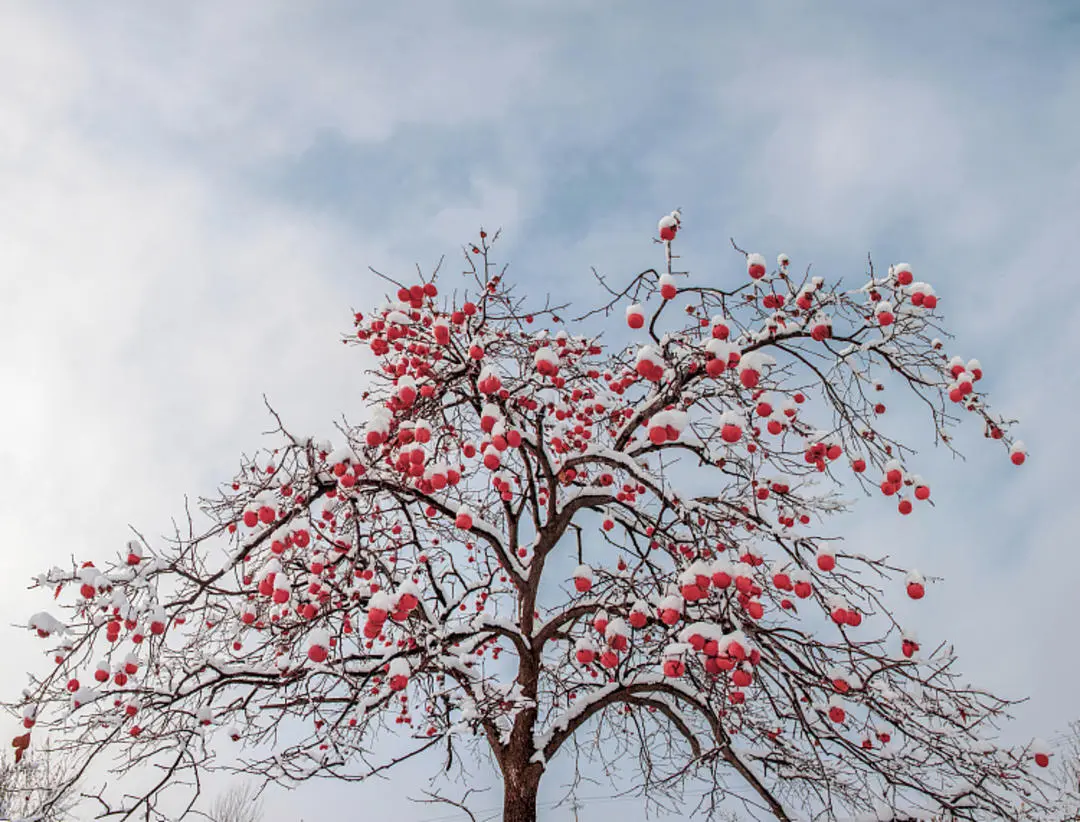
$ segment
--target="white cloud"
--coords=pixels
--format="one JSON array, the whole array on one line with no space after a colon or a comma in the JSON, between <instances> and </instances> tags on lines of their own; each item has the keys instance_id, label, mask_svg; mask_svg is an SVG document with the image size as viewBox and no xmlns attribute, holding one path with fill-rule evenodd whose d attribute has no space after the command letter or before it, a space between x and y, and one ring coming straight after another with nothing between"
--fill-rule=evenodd
<instances>
[{"instance_id":1,"label":"white cloud","mask_svg":"<svg viewBox=\"0 0 1080 822\"><path fill-rule=\"evenodd\" d=\"M1080 66L1040 12L908 20L804 14L693 17L685 9L606 17L604 4L484 9L481 4L435 4L420 17L382 6L359 13L343 4L272 3L102 7L8 6L0 14L0 347L3 574L9 582L0 610L4 622L20 622L41 603L21 583L44 565L113 550L133 523L151 535L167 532L185 494L210 493L268 428L263 392L298 430L329 433L331 419L356 410L362 363L336 339L373 287L366 265L392 272L453 258L479 225L504 228L512 272L542 278L544 290L582 291L590 263L617 277L657 262L648 237L660 212L684 207L684 261L700 279L735 275L729 234L856 274L866 253L903 255L939 280L963 353L981 358L1000 405L1022 417L1032 458L1016 471L973 433L964 438L969 464L924 455L940 506L903 522L880 548L947 579L917 607L900 602L922 633L953 636L973 680L1012 695L1032 694L1014 734L1048 736L1080 712L1073 684L1078 671L1060 631L1077 617L1070 586L1080 575L1074 544L1070 479L1080 445L1071 414L1080 394L1074 367L1079 316L1069 301L1078 281L1070 255L1079 214ZM492 156L460 155L472 186L415 210L415 224L400 224L411 208L392 187L355 191L356 201L394 212L394 222L358 226L334 210L303 209L284 192L259 189L250 175L297 158L328 130L350 144L373 145L407 169L393 138L410 124L453 146L466 128L489 134ZM594 212L603 192L560 187L567 157L586 174L606 162L644 187ZM862 505L850 532L852 543L868 540L876 498ZM11 658L34 658L38 645L12 631L4 645ZM316 794L306 790L267 816L282 821ZM552 226L569 216L581 230L571 241ZM8 666L0 676L8 694L22 683ZM616 149L631 139L643 147L624 160ZM426 818L401 800L401 819Z\"/></svg>"}]
</instances>

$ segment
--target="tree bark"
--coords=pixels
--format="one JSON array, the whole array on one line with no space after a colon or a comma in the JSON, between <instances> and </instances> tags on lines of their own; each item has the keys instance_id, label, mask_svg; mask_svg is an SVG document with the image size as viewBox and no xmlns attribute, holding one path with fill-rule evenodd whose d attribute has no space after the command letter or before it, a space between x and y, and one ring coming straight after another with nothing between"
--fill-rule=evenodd
<instances>
[{"instance_id":1,"label":"tree bark","mask_svg":"<svg viewBox=\"0 0 1080 822\"><path fill-rule=\"evenodd\" d=\"M537 801L538 789L542 768L535 764L524 767L510 767L504 773L504 799L503 822L537 822Z\"/></svg>"}]
</instances>

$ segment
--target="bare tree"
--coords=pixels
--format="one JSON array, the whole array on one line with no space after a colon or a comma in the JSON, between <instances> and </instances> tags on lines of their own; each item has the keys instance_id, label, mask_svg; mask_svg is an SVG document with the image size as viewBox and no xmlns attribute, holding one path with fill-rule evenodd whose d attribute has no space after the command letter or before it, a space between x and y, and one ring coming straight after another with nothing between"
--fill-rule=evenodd
<instances>
[{"instance_id":1,"label":"bare tree","mask_svg":"<svg viewBox=\"0 0 1080 822\"><path fill-rule=\"evenodd\" d=\"M162 794L177 783L195 796L201 769L218 767L290 785L316 778L363 780L426 753L440 753L444 771L488 755L502 775L504 822L534 822L539 783L555 757L600 761L606 774L628 774L647 803L719 817L741 801L743 817L828 819L885 808L897 819L1045 819L1047 785L1034 747L1007 748L993 741L1010 703L960 681L949 644L921 644L889 611L890 596L922 597L933 581L897 560L848 549L826 527L848 508L842 491L856 488L883 499L890 516L905 516L930 502L913 447L896 439L888 420L923 415L935 442L952 449L951 428L966 415L1019 466L1026 453L981 392L982 365L947 355L934 289L901 263L847 287L738 250L738 270L706 283L673 269L677 211L658 225L665 263L615 284L597 273L603 304L573 320L566 307L520 297L490 256L498 233L465 246L464 284L447 289L439 271L394 285L389 300L356 313L351 341L371 354L364 424L341 422L335 442L294 434L274 412L273 445L251 457L202 509L213 522L156 545L134 539L114 561L53 569L36 580L64 603L67 622L39 613L30 625L52 643L57 664L32 680L23 705L31 724L65 723L86 761L118 748L131 769L155 765L162 776L136 795L96 795L102 818L178 819L194 798L165 807ZM687 804L687 782L711 787L695 808ZM311 385L358 376L323 372L313 362Z\"/></svg>"},{"instance_id":2,"label":"bare tree","mask_svg":"<svg viewBox=\"0 0 1080 822\"><path fill-rule=\"evenodd\" d=\"M232 787L217 797L214 802L210 814L211 822L259 822L262 817L262 802L253 786L247 782Z\"/></svg>"},{"instance_id":3,"label":"bare tree","mask_svg":"<svg viewBox=\"0 0 1080 822\"><path fill-rule=\"evenodd\" d=\"M75 804L75 784L70 760L46 747L24 756L17 745L16 750L17 761L11 761L5 758L0 762L0 820L27 820L31 822L64 822Z\"/></svg>"}]
</instances>

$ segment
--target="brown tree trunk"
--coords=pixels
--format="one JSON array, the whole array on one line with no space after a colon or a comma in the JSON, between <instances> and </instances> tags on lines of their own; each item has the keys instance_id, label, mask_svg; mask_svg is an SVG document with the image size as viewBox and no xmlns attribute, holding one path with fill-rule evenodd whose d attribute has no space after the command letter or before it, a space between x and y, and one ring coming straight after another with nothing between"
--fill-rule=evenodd
<instances>
[{"instance_id":1,"label":"brown tree trunk","mask_svg":"<svg viewBox=\"0 0 1080 822\"><path fill-rule=\"evenodd\" d=\"M540 777L543 772L542 768L534 763L523 768L508 767L504 774L504 799L503 822L537 822L537 799Z\"/></svg>"}]
</instances>

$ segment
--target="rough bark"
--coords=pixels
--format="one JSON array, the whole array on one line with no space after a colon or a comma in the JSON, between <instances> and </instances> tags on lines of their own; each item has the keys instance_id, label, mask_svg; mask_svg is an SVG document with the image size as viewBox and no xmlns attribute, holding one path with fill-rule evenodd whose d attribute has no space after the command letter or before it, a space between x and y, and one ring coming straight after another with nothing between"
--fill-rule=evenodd
<instances>
[{"instance_id":1,"label":"rough bark","mask_svg":"<svg viewBox=\"0 0 1080 822\"><path fill-rule=\"evenodd\" d=\"M537 794L542 768L535 764L529 765L515 764L507 767L504 773L504 799L503 822L537 822Z\"/></svg>"}]
</instances>

